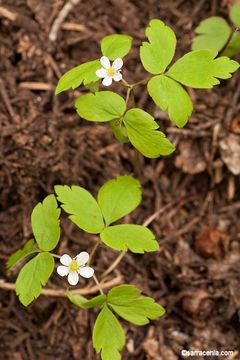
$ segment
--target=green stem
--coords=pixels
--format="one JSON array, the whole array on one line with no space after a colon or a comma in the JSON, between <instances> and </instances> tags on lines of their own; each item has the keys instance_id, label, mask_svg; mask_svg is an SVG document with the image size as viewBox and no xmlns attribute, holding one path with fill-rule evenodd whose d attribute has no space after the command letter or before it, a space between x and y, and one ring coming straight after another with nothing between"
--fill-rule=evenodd
<instances>
[{"instance_id":1,"label":"green stem","mask_svg":"<svg viewBox=\"0 0 240 360\"><path fill-rule=\"evenodd\" d=\"M88 264L89 265L91 264L94 256L98 247L100 244L100 239L98 239L93 248L91 252L89 257Z\"/></svg>"},{"instance_id":2,"label":"green stem","mask_svg":"<svg viewBox=\"0 0 240 360\"><path fill-rule=\"evenodd\" d=\"M61 259L60 258L62 257L58 255L53 253L50 253L53 257Z\"/></svg>"}]
</instances>

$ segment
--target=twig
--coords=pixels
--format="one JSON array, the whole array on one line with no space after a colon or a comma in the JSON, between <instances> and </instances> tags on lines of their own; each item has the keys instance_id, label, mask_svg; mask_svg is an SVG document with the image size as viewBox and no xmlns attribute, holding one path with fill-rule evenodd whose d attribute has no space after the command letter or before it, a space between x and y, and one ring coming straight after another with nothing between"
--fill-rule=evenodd
<instances>
[{"instance_id":1,"label":"twig","mask_svg":"<svg viewBox=\"0 0 240 360\"><path fill-rule=\"evenodd\" d=\"M43 288L41 292L41 294L45 296L60 297L66 297L66 290L62 289ZM90 294L95 293L99 290L99 286L96 285L91 287L88 286L84 288L80 289L72 290L71 293L72 294L86 295ZM101 287L102 290L108 288L110 288L121 283L122 281L122 276L119 276L107 282L101 282L99 283ZM11 283L8 283L1 279L0 280L0 289L6 290L9 291L15 291L15 284Z\"/></svg>"},{"instance_id":2,"label":"twig","mask_svg":"<svg viewBox=\"0 0 240 360\"><path fill-rule=\"evenodd\" d=\"M1 95L7 109L10 115L16 124L20 120L18 115L14 111L9 98L3 81L0 77L0 95Z\"/></svg>"},{"instance_id":3,"label":"twig","mask_svg":"<svg viewBox=\"0 0 240 360\"><path fill-rule=\"evenodd\" d=\"M85 26L84 25L70 22L64 22L61 27L61 29L71 31L85 32L87 30Z\"/></svg>"},{"instance_id":4,"label":"twig","mask_svg":"<svg viewBox=\"0 0 240 360\"><path fill-rule=\"evenodd\" d=\"M49 40L52 41L56 41L59 29L62 25L65 19L71 11L75 5L77 5L82 0L69 0L63 7L59 13L52 26L49 35Z\"/></svg>"},{"instance_id":5,"label":"twig","mask_svg":"<svg viewBox=\"0 0 240 360\"><path fill-rule=\"evenodd\" d=\"M35 90L39 91L40 90L45 91L49 91L54 89L53 85L47 83L39 82L21 82L19 85L20 88L24 89Z\"/></svg>"},{"instance_id":6,"label":"twig","mask_svg":"<svg viewBox=\"0 0 240 360\"><path fill-rule=\"evenodd\" d=\"M238 100L240 96L240 82L238 82L237 89L236 87L235 92L232 98L232 100L229 107L227 111L224 119L224 123L228 130L230 128L233 116L235 115L235 111L237 111L236 107L238 102Z\"/></svg>"},{"instance_id":7,"label":"twig","mask_svg":"<svg viewBox=\"0 0 240 360\"><path fill-rule=\"evenodd\" d=\"M15 21L17 17L17 14L1 6L0 7L0 16L2 16L6 18L11 21Z\"/></svg>"}]
</instances>

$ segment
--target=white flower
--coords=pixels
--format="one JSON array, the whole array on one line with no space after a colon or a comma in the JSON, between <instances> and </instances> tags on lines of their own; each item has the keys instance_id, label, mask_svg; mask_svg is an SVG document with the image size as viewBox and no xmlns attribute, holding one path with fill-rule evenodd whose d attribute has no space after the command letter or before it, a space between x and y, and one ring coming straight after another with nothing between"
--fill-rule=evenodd
<instances>
[{"instance_id":1,"label":"white flower","mask_svg":"<svg viewBox=\"0 0 240 360\"><path fill-rule=\"evenodd\" d=\"M60 261L63 266L61 265L57 267L57 273L61 276L68 276L68 281L70 285L75 285L78 283L79 279L79 275L80 275L85 278L89 278L93 276L94 272L94 269L88 266L85 266L89 259L89 255L87 252L83 251L74 258L72 259L69 255L65 254L61 256Z\"/></svg>"},{"instance_id":2,"label":"white flower","mask_svg":"<svg viewBox=\"0 0 240 360\"><path fill-rule=\"evenodd\" d=\"M106 56L102 56L100 60L102 67L103 68L96 70L96 74L99 78L103 78L102 84L106 86L110 86L112 84L112 80L116 81L120 81L122 78L121 69L123 65L123 61L121 58L117 58L117 59L113 61L112 66L109 60Z\"/></svg>"}]
</instances>

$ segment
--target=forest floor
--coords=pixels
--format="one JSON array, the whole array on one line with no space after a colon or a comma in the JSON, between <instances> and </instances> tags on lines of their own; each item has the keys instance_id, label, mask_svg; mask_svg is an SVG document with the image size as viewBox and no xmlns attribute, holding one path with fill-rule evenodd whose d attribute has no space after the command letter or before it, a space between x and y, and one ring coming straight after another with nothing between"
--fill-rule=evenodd
<instances>
[{"instance_id":1,"label":"forest floor","mask_svg":"<svg viewBox=\"0 0 240 360\"><path fill-rule=\"evenodd\" d=\"M141 255L127 254L109 279L122 275L123 280L141 288L145 294L153 297L167 309L167 315L143 328L124 323L127 339L123 360L170 360L181 359L181 349L234 350L233 355L224 359L240 359L239 323L240 295L240 221L240 182L240 95L239 71L232 78L211 90L191 90L190 94L194 103L194 113L185 129L177 129L168 119L166 114L157 109L141 86L136 92L137 105L152 113L178 149L172 156L151 161L140 156L137 170L132 146L117 142L108 126L89 123L79 118L74 109L74 98L81 93L81 89L54 97L54 89L61 74L80 63L100 57L99 40L110 33L125 33L135 37L134 46L124 65L124 76L131 82L141 80L145 73L139 61L139 46L144 37L144 29L151 18L160 18L173 28L178 38L176 58L189 51L194 29L199 21L210 15L226 16L230 1L104 0L81 1L68 16L54 43L49 40L51 25L64 4L64 0L2 0L0 4L0 278L9 283L14 283L18 269L8 274L5 267L6 258L31 237L30 215L33 206L51 192L55 184L79 184L95 194L104 182L118 175L133 174L141 181L143 192L143 202L130 216L130 221L140 224L158 210L160 215L150 224L162 249L157 253ZM13 360L42 360L99 359L92 348L91 329L96 315L95 311L80 310L63 298L47 298L42 296L26 309L20 304L14 292L0 290L0 359ZM78 230L65 217L62 223L63 235L58 254L69 252L75 254L82 250L90 250L93 244L92 237ZM104 271L118 254L102 246L94 266L97 272ZM55 272L47 287L61 288L64 281ZM13 16L1 12L1 8L7 9Z\"/></svg>"}]
</instances>

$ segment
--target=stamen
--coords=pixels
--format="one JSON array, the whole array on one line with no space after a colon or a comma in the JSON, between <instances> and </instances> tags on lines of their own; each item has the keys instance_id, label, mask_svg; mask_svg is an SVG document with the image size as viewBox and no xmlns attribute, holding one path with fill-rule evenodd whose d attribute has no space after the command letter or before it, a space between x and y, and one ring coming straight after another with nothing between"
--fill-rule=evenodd
<instances>
[{"instance_id":1,"label":"stamen","mask_svg":"<svg viewBox=\"0 0 240 360\"><path fill-rule=\"evenodd\" d=\"M116 74L116 70L112 67L111 66L108 70L107 68L107 74L110 76L114 76Z\"/></svg>"},{"instance_id":2,"label":"stamen","mask_svg":"<svg viewBox=\"0 0 240 360\"><path fill-rule=\"evenodd\" d=\"M72 264L71 262L69 269L70 267L70 271L77 271L79 268L79 266L76 260L75 262L73 259Z\"/></svg>"}]
</instances>

